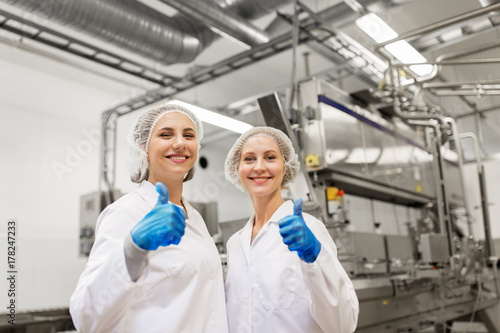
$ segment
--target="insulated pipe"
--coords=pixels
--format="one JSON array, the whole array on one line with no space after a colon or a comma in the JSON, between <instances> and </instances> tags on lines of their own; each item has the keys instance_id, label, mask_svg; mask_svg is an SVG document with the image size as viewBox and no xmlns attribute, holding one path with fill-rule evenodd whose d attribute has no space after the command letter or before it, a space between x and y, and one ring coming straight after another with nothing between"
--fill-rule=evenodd
<instances>
[{"instance_id":1,"label":"insulated pipe","mask_svg":"<svg viewBox=\"0 0 500 333\"><path fill-rule=\"evenodd\" d=\"M195 59L215 39L215 34L206 26L191 18L184 15L166 16L135 0L81 0L75 1L67 0L49 1L27 0L5 0L6 3L38 16L78 30L118 47L146 58L155 60L167 65L177 63L188 63ZM291 0L242 0L238 1L222 0L211 0L226 13L235 13L242 17L249 18L257 18L283 5L291 2ZM229 29L232 22L228 19L226 23ZM219 20L224 21L222 13ZM206 2L199 0L202 6Z\"/></svg>"},{"instance_id":2,"label":"insulated pipe","mask_svg":"<svg viewBox=\"0 0 500 333\"><path fill-rule=\"evenodd\" d=\"M457 154L459 173L461 185L461 188L465 205L465 210L467 218L467 223L469 235L473 235L472 229L470 221L470 202L468 194L465 187L465 177L463 167L464 163L463 162L462 150L459 142L459 138L458 131L456 123L454 119L450 117L447 117L443 120L450 125L452 132L453 137L455 144Z\"/></svg>"},{"instance_id":3,"label":"insulated pipe","mask_svg":"<svg viewBox=\"0 0 500 333\"><path fill-rule=\"evenodd\" d=\"M419 37L423 35L437 30L460 22L465 20L484 15L486 15L493 11L500 9L500 3L495 3L495 4L463 14L429 25L406 33L399 36L393 39L380 43L375 46L375 51L381 53L379 50L383 47L398 41L405 40L411 40Z\"/></svg>"},{"instance_id":4,"label":"insulated pipe","mask_svg":"<svg viewBox=\"0 0 500 333\"><path fill-rule=\"evenodd\" d=\"M444 177L443 160L440 148L441 146L441 131L439 125L431 123L427 121L409 120L408 123L414 125L433 128L435 137L434 147L437 159L437 170L435 170L436 183L437 205L438 214L440 229L440 233L442 234L446 231L450 257L454 256L454 251L452 234L451 223L449 219L449 210L446 195L446 190L444 184Z\"/></svg>"},{"instance_id":5,"label":"insulated pipe","mask_svg":"<svg viewBox=\"0 0 500 333\"><path fill-rule=\"evenodd\" d=\"M241 18L231 13L224 13L221 8L218 7L209 1L183 0L160 0L163 2L171 6L181 12L200 21L205 25L213 28L229 36L250 46L254 46L266 43L270 40L266 33L251 25Z\"/></svg>"},{"instance_id":6,"label":"insulated pipe","mask_svg":"<svg viewBox=\"0 0 500 333\"><path fill-rule=\"evenodd\" d=\"M8 4L42 17L86 33L94 37L129 51L166 64L191 62L212 40L213 36L200 35L196 36L185 32L200 30L194 20L186 18L173 18L163 15L138 1L132 0L80 0L76 1L68 0L49 1L29 0L5 0Z\"/></svg>"},{"instance_id":7,"label":"insulated pipe","mask_svg":"<svg viewBox=\"0 0 500 333\"><path fill-rule=\"evenodd\" d=\"M488 200L486 186L486 182L484 176L484 168L481 159L479 151L479 147L477 138L475 134L470 132L459 134L459 139L463 139L468 138L472 139L473 143L474 149L478 172L480 190L484 232L485 232L485 239L487 255L490 257L495 255L495 250L494 250L491 232L489 211L488 206Z\"/></svg>"},{"instance_id":8,"label":"insulated pipe","mask_svg":"<svg viewBox=\"0 0 500 333\"><path fill-rule=\"evenodd\" d=\"M471 95L483 95L476 89L483 88L484 94L493 95L498 95L497 91L494 90L489 93L486 92L490 89L498 89L498 85L500 84L500 79L496 79L494 80L483 80L463 82L437 82L425 83L415 90L413 100L417 102L422 102L419 104L423 104L423 100L422 93L426 90L440 88L455 88L470 89L473 94ZM500 58L494 58L486 63L500 63ZM452 61L449 63L457 63L457 61ZM476 63L485 63L483 62L473 62ZM458 63L468 63L466 62L460 62Z\"/></svg>"},{"instance_id":9,"label":"insulated pipe","mask_svg":"<svg viewBox=\"0 0 500 333\"><path fill-rule=\"evenodd\" d=\"M428 81L432 79L437 75L439 66L445 66L468 65L487 65L496 64L500 63L500 58L493 58L471 59L447 60L443 60L438 58L436 61L428 61L424 63L393 64L388 67L384 74L384 77L387 81L387 78L393 70L397 70L405 67L423 65L433 65L433 71L429 74L425 76L414 79L416 82L421 83ZM415 82L411 82L405 85L413 84ZM443 82L444 85L447 82Z\"/></svg>"},{"instance_id":10,"label":"insulated pipe","mask_svg":"<svg viewBox=\"0 0 500 333\"><path fill-rule=\"evenodd\" d=\"M438 121L443 126L447 125L446 124L443 116L439 115L435 115L423 113L406 113L402 111L400 104L399 97L395 88L394 90L393 101L393 107L395 114L399 117L403 119L403 121L407 122L411 120L419 120L428 121L434 119ZM399 83L399 73L394 68L392 73L394 81Z\"/></svg>"},{"instance_id":11,"label":"insulated pipe","mask_svg":"<svg viewBox=\"0 0 500 333\"><path fill-rule=\"evenodd\" d=\"M465 96L484 95L499 95L499 91L493 89L498 89L498 85L500 84L500 79L494 80L485 80L462 82L435 82L425 83L420 87L415 90L414 94L413 101L417 103L423 104L423 99L422 94L425 90L434 89L445 89L458 88L463 90L457 90L455 94L449 93L449 95L461 95ZM500 63L500 58L496 59L490 63ZM470 91L465 91L467 89Z\"/></svg>"},{"instance_id":12,"label":"insulated pipe","mask_svg":"<svg viewBox=\"0 0 500 333\"><path fill-rule=\"evenodd\" d=\"M486 7L492 4L500 2L497 0L478 0L482 7ZM494 13L499 16L500 12L499 13L498 11Z\"/></svg>"}]
</instances>

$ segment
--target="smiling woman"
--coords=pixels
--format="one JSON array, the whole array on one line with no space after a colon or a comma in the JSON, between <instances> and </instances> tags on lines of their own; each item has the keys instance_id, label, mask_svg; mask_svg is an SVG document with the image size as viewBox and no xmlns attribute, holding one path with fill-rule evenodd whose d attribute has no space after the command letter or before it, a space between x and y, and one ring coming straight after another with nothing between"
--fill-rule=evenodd
<instances>
[{"instance_id":1,"label":"smiling woman","mask_svg":"<svg viewBox=\"0 0 500 333\"><path fill-rule=\"evenodd\" d=\"M269 127L256 127L242 134L230 150L225 162L226 178L239 188L248 192L252 201L254 213L243 229L235 233L227 242L228 270L226 281L226 292L229 328L229 332L322 332L349 333L355 331L359 310L359 303L352 283L337 258L337 249L323 223L309 214L302 213L302 199L284 202L280 189L294 178L300 167L297 156L290 140L282 131Z\"/></svg>"},{"instance_id":2,"label":"smiling woman","mask_svg":"<svg viewBox=\"0 0 500 333\"><path fill-rule=\"evenodd\" d=\"M140 184L138 189L121 198L106 208L100 215L96 225L96 237L87 266L80 279L70 302L70 310L76 329L81 332L228 332L223 287L222 268L218 251L200 214L182 197L183 183L193 177L200 141L203 135L201 123L191 111L176 105L168 104L147 111L139 117L129 136L132 151L131 180Z\"/></svg>"},{"instance_id":3,"label":"smiling woman","mask_svg":"<svg viewBox=\"0 0 500 333\"><path fill-rule=\"evenodd\" d=\"M154 184L159 181L167 184L173 182L183 182L185 177L194 166L197 159L198 149L197 138L194 124L192 120L184 114L175 112L166 114L161 117L152 130L151 137L148 143L147 149L148 153L147 159L149 166L149 172L148 181ZM176 201L175 203L180 204L180 195L175 197ZM171 200L174 199L171 195Z\"/></svg>"}]
</instances>

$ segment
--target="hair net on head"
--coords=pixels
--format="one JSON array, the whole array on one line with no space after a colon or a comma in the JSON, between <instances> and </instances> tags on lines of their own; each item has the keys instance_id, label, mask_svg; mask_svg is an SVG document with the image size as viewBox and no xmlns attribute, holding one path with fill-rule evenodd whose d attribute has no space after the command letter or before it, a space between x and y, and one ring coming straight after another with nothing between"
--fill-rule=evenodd
<instances>
[{"instance_id":1,"label":"hair net on head","mask_svg":"<svg viewBox=\"0 0 500 333\"><path fill-rule=\"evenodd\" d=\"M285 185L294 179L300 168L300 163L298 160L298 156L295 152L291 141L287 135L278 129L262 126L264 127L255 127L245 132L238 138L226 157L225 164L225 177L238 188L243 191L246 191L240 180L238 169L239 167L241 152L244 145L250 138L258 136L265 136L274 140L280 149L284 160L284 174L281 186Z\"/></svg>"},{"instance_id":2,"label":"hair net on head","mask_svg":"<svg viewBox=\"0 0 500 333\"><path fill-rule=\"evenodd\" d=\"M163 105L149 109L139 116L129 133L128 139L131 150L131 154L129 166L130 176L132 182L139 183L148 178L149 172L147 157L147 149L153 128L157 123L165 114L175 112L184 114L193 122L196 134L196 139L199 150L200 146L200 142L203 136L203 130L201 122L193 112L179 105L167 103ZM184 182L193 178L195 166L185 175Z\"/></svg>"}]
</instances>

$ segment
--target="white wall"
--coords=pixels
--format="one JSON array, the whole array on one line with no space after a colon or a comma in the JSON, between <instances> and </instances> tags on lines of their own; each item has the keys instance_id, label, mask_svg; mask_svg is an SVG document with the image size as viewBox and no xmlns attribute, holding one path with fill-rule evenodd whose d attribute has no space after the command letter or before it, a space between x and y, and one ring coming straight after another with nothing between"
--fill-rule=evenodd
<instances>
[{"instance_id":1,"label":"white wall","mask_svg":"<svg viewBox=\"0 0 500 333\"><path fill-rule=\"evenodd\" d=\"M70 297L87 260L78 256L80 196L86 193L96 191L98 186L98 170L100 113L137 90L137 86L121 83L115 78L100 76L90 71L34 54L21 47L0 43L0 78L0 151L2 155L0 170L2 177L0 192L0 244L1 268L6 271L7 248L6 239L7 223L11 218L17 221L16 249L17 255L17 311L68 306ZM5 305L7 300L7 281L3 277L0 281L0 304ZM78 66L86 65L78 61Z\"/></svg>"}]
</instances>

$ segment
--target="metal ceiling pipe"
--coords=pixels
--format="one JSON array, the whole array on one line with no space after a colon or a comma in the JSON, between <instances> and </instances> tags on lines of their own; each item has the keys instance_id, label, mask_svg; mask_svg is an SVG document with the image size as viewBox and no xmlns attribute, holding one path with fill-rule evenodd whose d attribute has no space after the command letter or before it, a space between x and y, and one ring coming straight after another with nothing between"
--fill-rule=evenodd
<instances>
[{"instance_id":1,"label":"metal ceiling pipe","mask_svg":"<svg viewBox=\"0 0 500 333\"><path fill-rule=\"evenodd\" d=\"M231 13L238 17L246 19L256 19L277 9L292 2L292 0L210 0L214 3L226 13ZM206 1L204 0L198 0L201 1Z\"/></svg>"},{"instance_id":2,"label":"metal ceiling pipe","mask_svg":"<svg viewBox=\"0 0 500 333\"><path fill-rule=\"evenodd\" d=\"M194 18L209 27L211 27L229 36L250 46L260 45L268 42L269 38L266 33L260 30L236 15L229 12L227 13L223 12L221 8L217 7L214 3L204 1L188 0L160 0L188 16Z\"/></svg>"},{"instance_id":3,"label":"metal ceiling pipe","mask_svg":"<svg viewBox=\"0 0 500 333\"><path fill-rule=\"evenodd\" d=\"M361 16L362 10L356 11L349 4L344 1L326 9L316 14L320 21L329 23L335 27L339 27L347 23L352 23L353 20ZM355 2L365 9L375 7L375 6L382 7L386 10L412 1L414 0L359 0ZM266 29L266 32L273 38L288 31L291 33L291 24L285 20L279 15ZM317 53L328 59L337 63L344 63L345 59L339 54L335 54L321 45L314 41L312 42L308 42L307 45ZM371 76L360 75L359 78L369 85L377 84L381 81L378 78L374 80Z\"/></svg>"},{"instance_id":4,"label":"metal ceiling pipe","mask_svg":"<svg viewBox=\"0 0 500 333\"><path fill-rule=\"evenodd\" d=\"M76 1L66 0L50 1L28 0L6 0L7 3L13 6L32 13L37 16L48 19L86 33L94 37L136 54L168 64L192 61L211 40L214 36L194 36L185 31L197 31L196 23L186 18L173 18L163 15L138 1L132 0L80 0Z\"/></svg>"},{"instance_id":5,"label":"metal ceiling pipe","mask_svg":"<svg viewBox=\"0 0 500 333\"><path fill-rule=\"evenodd\" d=\"M478 0L482 7L487 7L493 4L500 2L500 1L496 0ZM500 11L496 11L495 10L494 15L500 15Z\"/></svg>"},{"instance_id":6,"label":"metal ceiling pipe","mask_svg":"<svg viewBox=\"0 0 500 333\"><path fill-rule=\"evenodd\" d=\"M397 37L387 41L380 43L375 46L375 51L380 53L380 49L388 45L398 41L405 40L409 41L430 33L437 31L442 28L444 28L463 21L474 18L479 16L486 15L491 11L500 10L500 3L496 3L489 6L466 13L462 14L443 20L439 22L428 25L405 33Z\"/></svg>"}]
</instances>

